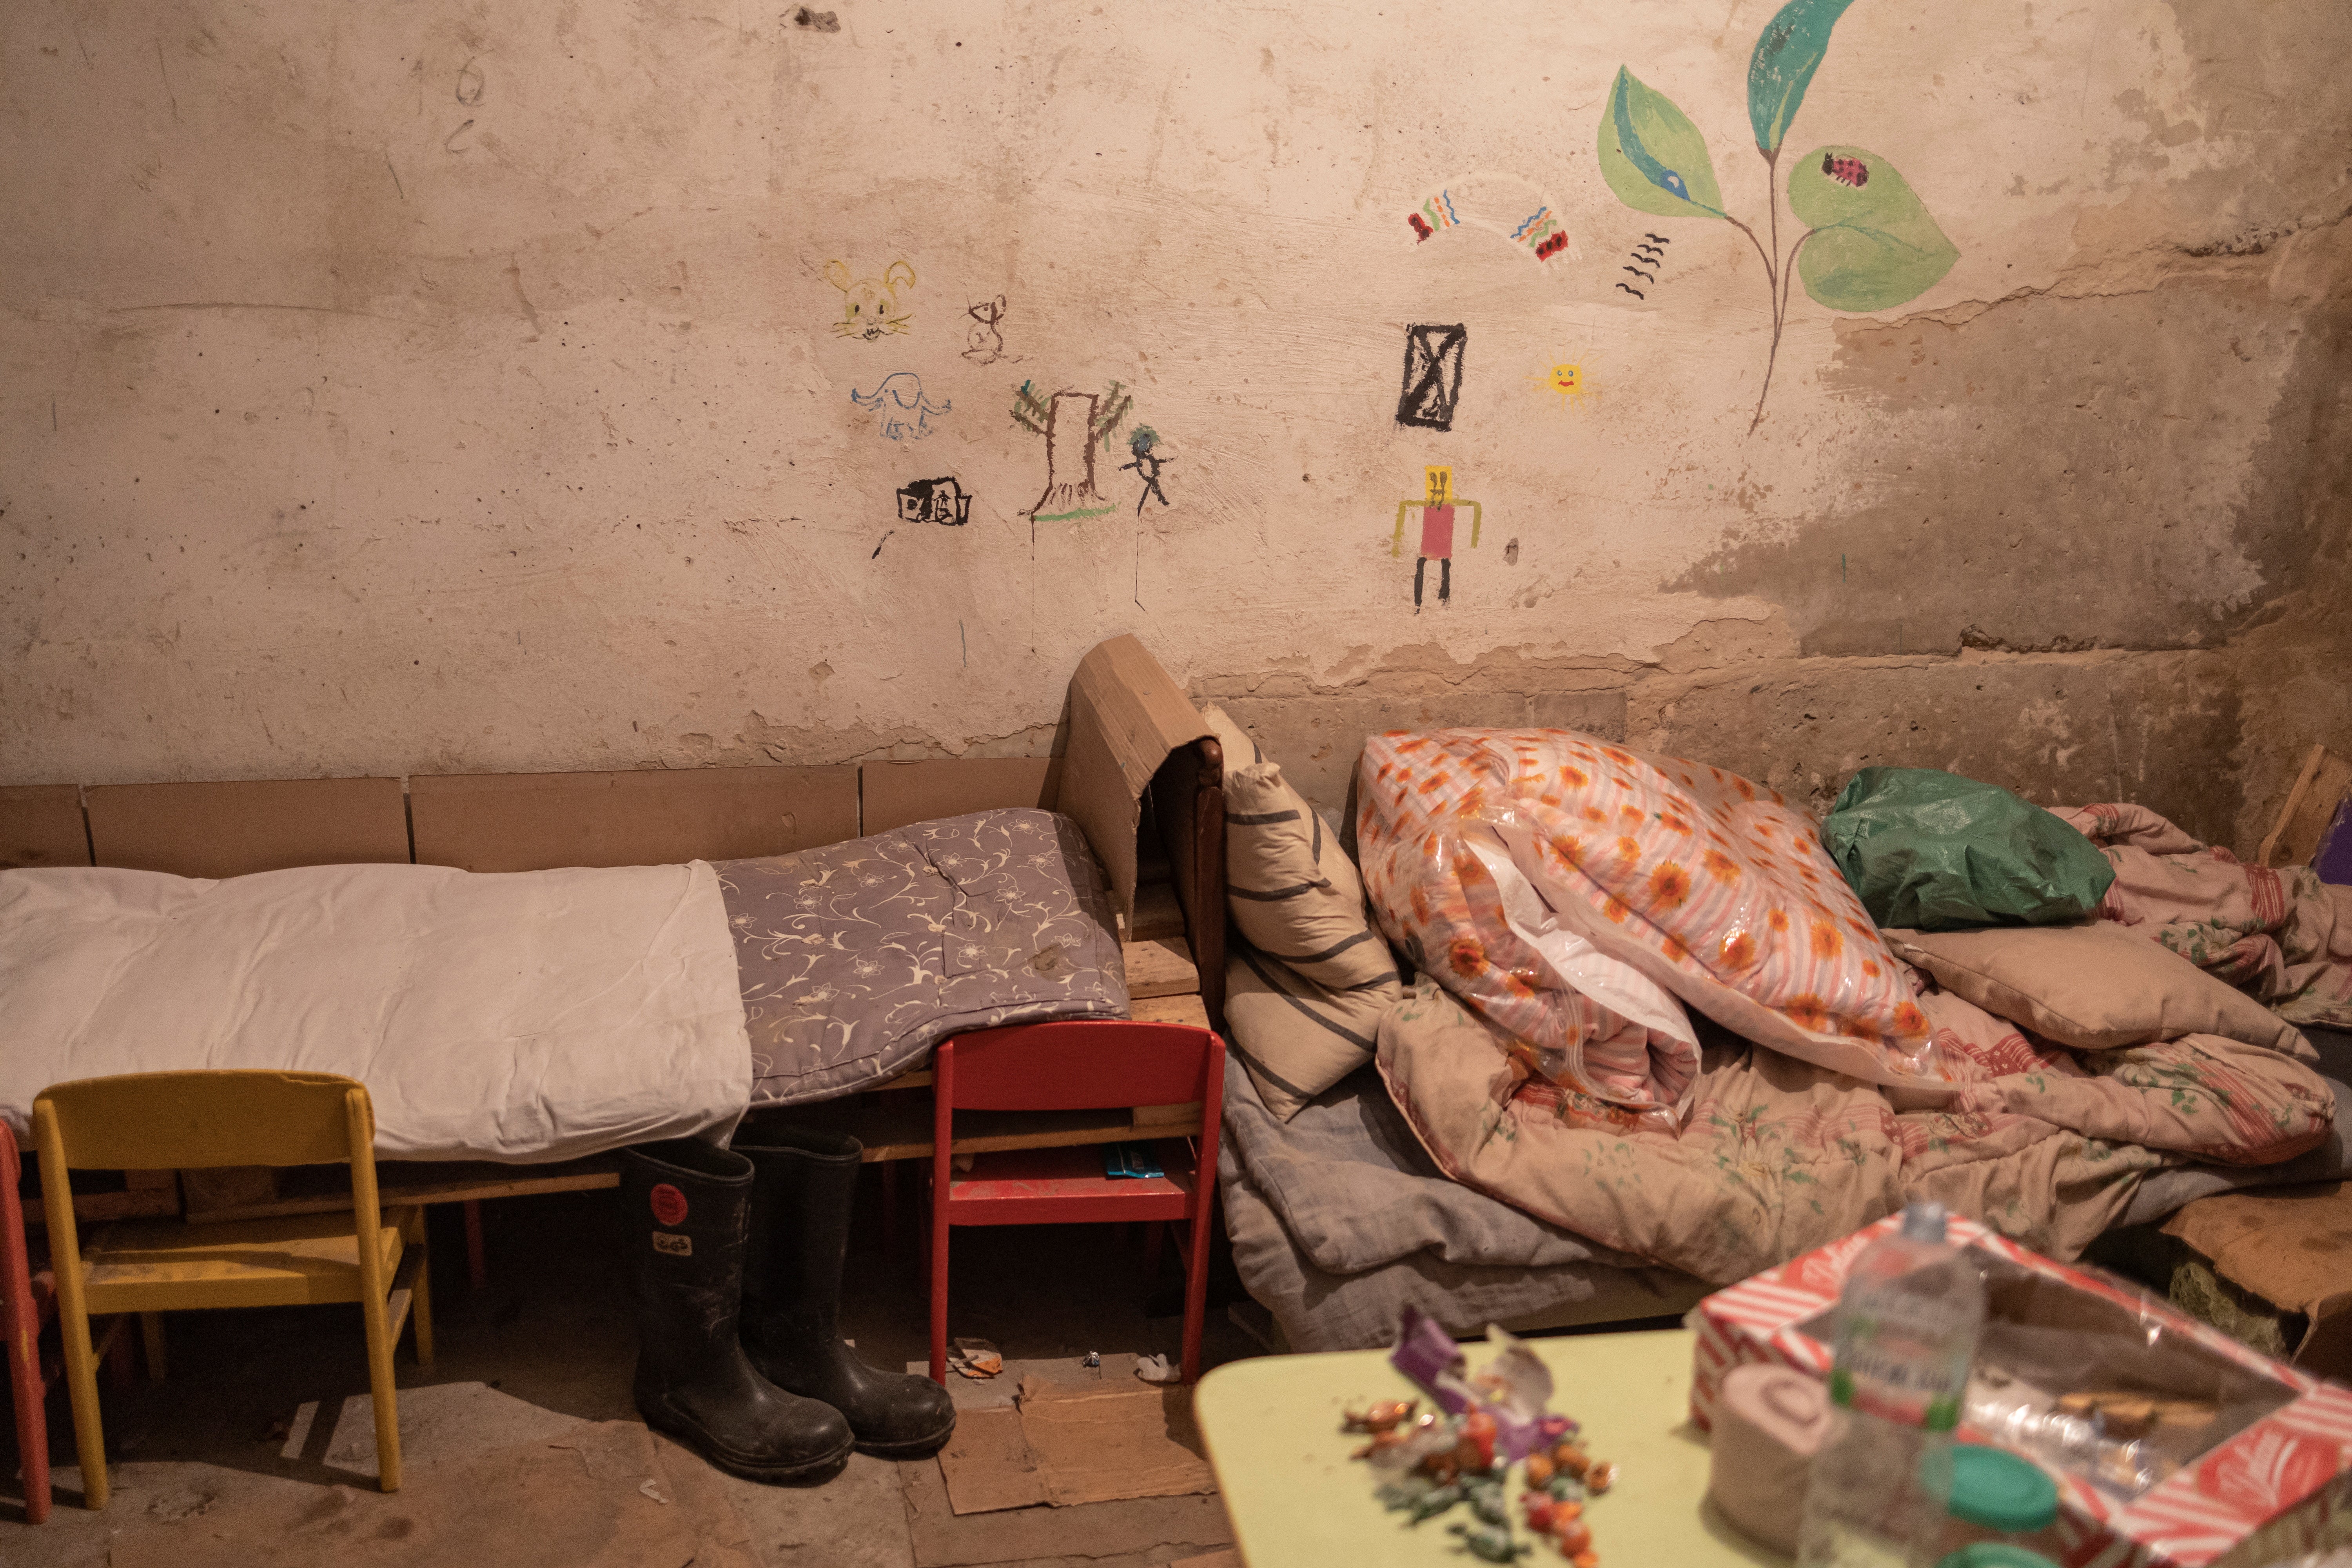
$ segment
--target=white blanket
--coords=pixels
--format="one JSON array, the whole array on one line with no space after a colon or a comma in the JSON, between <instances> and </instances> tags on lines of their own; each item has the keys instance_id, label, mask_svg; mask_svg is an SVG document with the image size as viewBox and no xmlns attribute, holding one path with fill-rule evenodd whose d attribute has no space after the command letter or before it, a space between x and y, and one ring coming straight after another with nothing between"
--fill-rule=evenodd
<instances>
[{"instance_id":1,"label":"white blanket","mask_svg":"<svg viewBox=\"0 0 2352 1568\"><path fill-rule=\"evenodd\" d=\"M303 868L214 881L105 868L0 871L0 1116L24 1136L34 1100L50 1083L96 1076L188 1068L296 1068L346 1075L368 1085L376 1112L378 1154L389 1158L559 1161L650 1139L729 1131L747 1108L752 1068L730 932L713 868L699 861L684 866L486 874L402 864Z\"/></svg>"}]
</instances>

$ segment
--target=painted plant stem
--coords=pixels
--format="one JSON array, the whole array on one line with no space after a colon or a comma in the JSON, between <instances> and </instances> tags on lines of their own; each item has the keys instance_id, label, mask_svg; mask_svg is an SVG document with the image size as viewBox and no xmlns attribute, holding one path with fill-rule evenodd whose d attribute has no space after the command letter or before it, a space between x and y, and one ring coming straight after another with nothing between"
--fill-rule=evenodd
<instances>
[{"instance_id":1,"label":"painted plant stem","mask_svg":"<svg viewBox=\"0 0 2352 1568\"><path fill-rule=\"evenodd\" d=\"M1840 311L1871 312L1906 303L1942 279L1958 256L1900 174L1874 153L1854 147L1820 147L1790 163L1785 196L1801 229L1784 255L1780 250L1779 216L1784 138L1825 55L1833 26L1855 0L1788 0L1759 36L1749 66L1748 107L1756 146L1768 169L1766 236L1725 210L1705 137L1675 104L1621 67L1599 126L1598 150L1602 175L1622 202L1637 211L1664 217L1701 217L1729 222L1748 238L1765 267L1770 329L1767 363L1748 434L1760 425L1798 279L1817 304Z\"/></svg>"}]
</instances>

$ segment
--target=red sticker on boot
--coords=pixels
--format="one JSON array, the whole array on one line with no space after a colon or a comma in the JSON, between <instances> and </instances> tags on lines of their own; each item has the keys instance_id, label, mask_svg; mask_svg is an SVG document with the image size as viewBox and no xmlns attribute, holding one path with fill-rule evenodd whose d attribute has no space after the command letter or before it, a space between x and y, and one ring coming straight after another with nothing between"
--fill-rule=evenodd
<instances>
[{"instance_id":1,"label":"red sticker on boot","mask_svg":"<svg viewBox=\"0 0 2352 1568\"><path fill-rule=\"evenodd\" d=\"M683 1221L688 1211L688 1200L679 1189L668 1184L654 1185L650 1193L650 1205L655 1217L664 1225L674 1226Z\"/></svg>"}]
</instances>

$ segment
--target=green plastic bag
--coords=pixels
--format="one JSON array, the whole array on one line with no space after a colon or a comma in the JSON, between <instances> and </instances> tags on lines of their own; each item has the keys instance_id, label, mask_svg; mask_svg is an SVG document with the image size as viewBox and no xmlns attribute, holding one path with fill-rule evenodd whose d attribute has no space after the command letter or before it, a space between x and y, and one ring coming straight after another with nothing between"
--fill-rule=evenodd
<instances>
[{"instance_id":1,"label":"green plastic bag","mask_svg":"<svg viewBox=\"0 0 2352 1568\"><path fill-rule=\"evenodd\" d=\"M1845 786L1822 826L1824 846L1879 927L1937 930L1999 924L2043 924L2083 920L2094 912L2116 874L2104 855L2077 829L2008 791L1939 770L1875 767L1862 770Z\"/></svg>"}]
</instances>

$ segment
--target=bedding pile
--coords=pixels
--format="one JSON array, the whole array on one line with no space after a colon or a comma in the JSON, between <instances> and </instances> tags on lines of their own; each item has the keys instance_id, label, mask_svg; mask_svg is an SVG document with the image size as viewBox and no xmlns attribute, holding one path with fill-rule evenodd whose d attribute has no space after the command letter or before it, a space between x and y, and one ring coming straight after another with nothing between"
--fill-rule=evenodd
<instances>
[{"instance_id":1,"label":"bedding pile","mask_svg":"<svg viewBox=\"0 0 2352 1568\"><path fill-rule=\"evenodd\" d=\"M1813 823L1767 788L1702 764L1652 758L1566 731L1449 731L1375 738L1361 763L1358 841L1376 913L1425 977L1380 1026L1378 1066L1431 1157L1455 1179L1601 1245L1719 1282L1740 1279L1925 1195L2065 1258L2123 1215L2146 1175L2194 1160L2253 1166L2289 1160L2331 1136L2336 1103L2305 1041L2276 1016L2166 949L2218 929L2233 934L2216 968L2249 964L2300 1005L2336 1005L2352 921L2330 895L2273 910L2253 879L2138 808L2089 808L2149 863L2119 864L2108 901L2165 945L2108 929L2094 955L2043 945L2084 937L2084 926L1881 936L1826 854Z\"/></svg>"}]
</instances>

